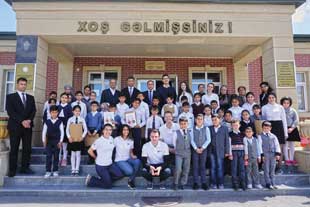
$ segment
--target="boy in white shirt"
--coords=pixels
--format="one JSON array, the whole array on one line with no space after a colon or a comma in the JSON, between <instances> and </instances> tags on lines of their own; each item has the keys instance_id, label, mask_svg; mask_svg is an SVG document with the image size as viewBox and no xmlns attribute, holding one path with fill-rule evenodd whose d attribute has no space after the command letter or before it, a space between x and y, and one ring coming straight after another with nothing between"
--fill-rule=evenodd
<instances>
[{"instance_id":1,"label":"boy in white shirt","mask_svg":"<svg viewBox=\"0 0 310 207\"><path fill-rule=\"evenodd\" d=\"M84 120L86 117L87 113L87 109L86 104L82 101L83 95L82 91L77 91L75 94L76 101L71 103L71 107L74 108L74 106L79 105L81 109L80 115Z\"/></svg>"},{"instance_id":2,"label":"boy in white shirt","mask_svg":"<svg viewBox=\"0 0 310 207\"><path fill-rule=\"evenodd\" d=\"M174 99L172 96L168 96L166 100L167 102L168 103L164 105L161 112L161 116L164 117L165 113L165 112L170 111L172 113L173 119L176 122L178 115L178 110L177 106L173 103Z\"/></svg>"},{"instance_id":3,"label":"boy in white shirt","mask_svg":"<svg viewBox=\"0 0 310 207\"><path fill-rule=\"evenodd\" d=\"M159 110L158 107L154 107L154 105L151 109L151 115L147 120L146 124L145 137L148 141L150 138L149 136L152 129L159 129L164 123L162 119L158 114Z\"/></svg>"},{"instance_id":4,"label":"boy in white shirt","mask_svg":"<svg viewBox=\"0 0 310 207\"><path fill-rule=\"evenodd\" d=\"M126 99L126 98L125 94L121 93L119 97L119 102L116 106L117 110L117 114L121 117L122 120L124 118L124 114L129 108L129 106L125 103Z\"/></svg>"},{"instance_id":5,"label":"boy in white shirt","mask_svg":"<svg viewBox=\"0 0 310 207\"><path fill-rule=\"evenodd\" d=\"M194 116L190 111L190 104L188 102L184 102L182 105L182 108L183 112L179 115L178 119L178 123L181 117L186 117L186 118L188 122L188 124L187 125L188 129L192 129L194 126Z\"/></svg>"},{"instance_id":6,"label":"boy in white shirt","mask_svg":"<svg viewBox=\"0 0 310 207\"><path fill-rule=\"evenodd\" d=\"M149 106L145 101L144 103L144 98L145 98L142 92L141 92L137 94L137 98L140 99L141 102L139 107L140 107L141 110L144 111L145 115L145 120L147 120L149 118L150 114L149 110Z\"/></svg>"}]
</instances>

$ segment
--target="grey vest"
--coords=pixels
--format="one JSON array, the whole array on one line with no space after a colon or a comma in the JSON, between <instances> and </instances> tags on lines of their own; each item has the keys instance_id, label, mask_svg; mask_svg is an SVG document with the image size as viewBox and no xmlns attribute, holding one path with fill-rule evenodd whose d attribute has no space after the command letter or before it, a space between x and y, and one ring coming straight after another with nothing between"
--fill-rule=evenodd
<instances>
[{"instance_id":1,"label":"grey vest","mask_svg":"<svg viewBox=\"0 0 310 207\"><path fill-rule=\"evenodd\" d=\"M193 132L194 140L198 148L201 148L204 143L205 143L206 139L206 127L204 127L201 129L196 129L196 128L195 126Z\"/></svg>"},{"instance_id":2,"label":"grey vest","mask_svg":"<svg viewBox=\"0 0 310 207\"><path fill-rule=\"evenodd\" d=\"M262 133L261 135L262 143L262 147L263 153L275 153L276 151L275 141L273 140L277 137L270 135L272 136L267 136Z\"/></svg>"},{"instance_id":3,"label":"grey vest","mask_svg":"<svg viewBox=\"0 0 310 207\"><path fill-rule=\"evenodd\" d=\"M186 157L191 155L191 137L190 132L188 129L187 132L186 139L183 135L180 130L177 130L176 133L177 133L176 146L176 155L180 155L181 156Z\"/></svg>"},{"instance_id":4,"label":"grey vest","mask_svg":"<svg viewBox=\"0 0 310 207\"><path fill-rule=\"evenodd\" d=\"M257 152L258 150L257 149L258 145L257 140L256 138L252 138L252 143L250 143L247 139L248 149L248 153L249 159L256 159L258 158L257 153L259 152Z\"/></svg>"}]
</instances>

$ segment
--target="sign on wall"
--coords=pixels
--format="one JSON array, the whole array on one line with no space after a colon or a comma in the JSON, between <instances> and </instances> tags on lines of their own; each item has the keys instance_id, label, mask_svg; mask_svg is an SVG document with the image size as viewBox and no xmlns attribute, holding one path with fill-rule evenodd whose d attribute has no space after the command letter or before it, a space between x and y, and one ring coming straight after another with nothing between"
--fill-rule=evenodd
<instances>
[{"instance_id":1,"label":"sign on wall","mask_svg":"<svg viewBox=\"0 0 310 207\"><path fill-rule=\"evenodd\" d=\"M145 61L145 70L151 70L160 71L164 71L165 69L165 61Z\"/></svg>"},{"instance_id":2,"label":"sign on wall","mask_svg":"<svg viewBox=\"0 0 310 207\"><path fill-rule=\"evenodd\" d=\"M294 61L277 61L276 64L277 85L277 87L291 88L295 88L296 87L295 74L295 68Z\"/></svg>"},{"instance_id":3,"label":"sign on wall","mask_svg":"<svg viewBox=\"0 0 310 207\"><path fill-rule=\"evenodd\" d=\"M33 91L34 89L35 72L36 68L36 64L28 63L16 63L15 68L15 80L16 80L21 77L23 77L27 79L27 86L26 90L29 91Z\"/></svg>"}]
</instances>

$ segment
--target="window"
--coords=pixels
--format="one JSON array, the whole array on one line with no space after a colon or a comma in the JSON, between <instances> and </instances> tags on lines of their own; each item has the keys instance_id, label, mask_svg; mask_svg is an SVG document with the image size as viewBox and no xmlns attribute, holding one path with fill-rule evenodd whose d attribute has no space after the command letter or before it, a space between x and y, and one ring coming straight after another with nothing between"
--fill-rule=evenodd
<instances>
[{"instance_id":1,"label":"window","mask_svg":"<svg viewBox=\"0 0 310 207\"><path fill-rule=\"evenodd\" d=\"M220 87L222 83L222 76L221 72L193 72L192 75L192 89L193 93L194 93L198 91L198 86L199 84L203 84L205 85L208 83L214 83L215 86L214 93L218 93Z\"/></svg>"},{"instance_id":2,"label":"window","mask_svg":"<svg viewBox=\"0 0 310 207\"><path fill-rule=\"evenodd\" d=\"M296 75L297 87L298 105L298 110L302 112L305 111L307 111L307 93L306 78L306 74L303 72L297 72Z\"/></svg>"},{"instance_id":3,"label":"window","mask_svg":"<svg viewBox=\"0 0 310 207\"><path fill-rule=\"evenodd\" d=\"M4 82L3 80L4 85L3 98L3 111L5 111L6 99L6 95L10 94L14 92L14 69L8 69L4 70L3 76Z\"/></svg>"},{"instance_id":4,"label":"window","mask_svg":"<svg viewBox=\"0 0 310 207\"><path fill-rule=\"evenodd\" d=\"M101 92L105 89L109 88L109 81L112 79L118 79L118 73L116 72L89 72L88 79L88 83L92 89L92 90L96 92L97 96L97 100L99 103L101 96Z\"/></svg>"}]
</instances>

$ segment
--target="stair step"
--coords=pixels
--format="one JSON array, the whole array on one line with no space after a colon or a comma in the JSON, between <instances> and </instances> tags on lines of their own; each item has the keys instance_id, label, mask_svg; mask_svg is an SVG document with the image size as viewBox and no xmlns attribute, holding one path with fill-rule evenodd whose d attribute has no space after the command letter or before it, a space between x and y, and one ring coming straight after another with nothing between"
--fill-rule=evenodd
<instances>
[{"instance_id":1,"label":"stair step","mask_svg":"<svg viewBox=\"0 0 310 207\"><path fill-rule=\"evenodd\" d=\"M34 154L31 156L31 160L30 163L33 164L45 164L46 162L46 155L42 154ZM83 164L83 165L88 163L89 157L88 155L81 155L81 164ZM70 158L70 157L69 155L67 160L68 164L70 164L71 163Z\"/></svg>"},{"instance_id":2,"label":"stair step","mask_svg":"<svg viewBox=\"0 0 310 207\"><path fill-rule=\"evenodd\" d=\"M4 177L4 187L25 186L85 186L85 180L86 176L60 176L56 178L52 177L45 179L42 174L41 176L15 176L14 178ZM282 184L290 186L310 186L310 175L304 174L296 174L292 175L278 175L275 177L276 181L276 184ZM126 177L119 180L114 183L115 186L127 186L128 177L127 179ZM136 186L146 186L146 180L142 177L136 177ZM225 186L231 186L231 176L225 176ZM192 186L193 180L192 176L189 176L188 184ZM263 175L260 175L260 179L262 184L264 184L264 180ZM171 184L173 180L172 176L168 179L168 183ZM208 175L206 179L209 179ZM95 175L97 174L92 174Z\"/></svg>"},{"instance_id":3,"label":"stair step","mask_svg":"<svg viewBox=\"0 0 310 207\"><path fill-rule=\"evenodd\" d=\"M310 187L292 187L284 185L280 185L278 190L269 190L265 189L259 190L255 189L247 190L246 192L240 191L237 192L232 189L228 188L221 190L211 190L207 191L199 190L193 191L190 187L186 187L184 190L174 191L169 188L162 190L155 188L152 190L147 190L143 187L139 187L135 190L130 190L126 187L115 187L111 189L105 189L91 188L76 186L39 186L34 188L32 187L5 187L0 189L0 197L9 196L25 196L29 197L31 196L39 198L44 195L47 198L53 198L52 202L55 202L55 197L65 197L69 198L78 197L79 199L84 198L86 199L99 197L105 199L109 198L115 202L117 199L124 198L131 198L154 197L175 197L179 196L183 198L208 197L216 198L241 196L245 196L248 198L252 196L257 197L257 196L266 197L274 196L279 195L293 195L308 196L310 191Z\"/></svg>"}]
</instances>

